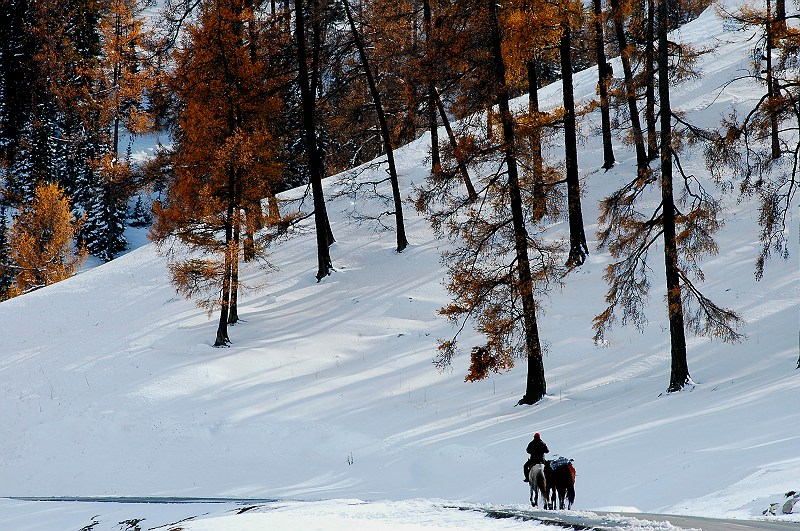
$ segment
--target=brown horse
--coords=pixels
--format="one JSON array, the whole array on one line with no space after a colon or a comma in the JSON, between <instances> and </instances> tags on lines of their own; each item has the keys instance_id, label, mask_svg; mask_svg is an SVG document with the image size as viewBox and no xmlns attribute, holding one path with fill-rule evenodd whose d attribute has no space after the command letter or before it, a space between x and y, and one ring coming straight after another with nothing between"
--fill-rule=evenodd
<instances>
[{"instance_id":1,"label":"brown horse","mask_svg":"<svg viewBox=\"0 0 800 531\"><path fill-rule=\"evenodd\" d=\"M574 487L576 472L571 462L561 465L554 469L550 465L551 461L547 461L545 466L546 482L550 495L550 502L549 507L555 510L556 496L558 494L559 505L559 509L565 509L565 497L568 502L567 509L571 509L575 498L575 491Z\"/></svg>"}]
</instances>

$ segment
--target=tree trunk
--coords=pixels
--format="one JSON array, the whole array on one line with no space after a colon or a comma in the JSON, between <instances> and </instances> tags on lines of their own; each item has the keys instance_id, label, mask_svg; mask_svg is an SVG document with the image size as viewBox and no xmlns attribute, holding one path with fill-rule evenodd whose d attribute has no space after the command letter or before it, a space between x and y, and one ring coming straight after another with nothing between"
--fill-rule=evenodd
<instances>
[{"instance_id":1,"label":"tree trunk","mask_svg":"<svg viewBox=\"0 0 800 531\"><path fill-rule=\"evenodd\" d=\"M571 54L571 32L569 24L566 20L563 24L563 31L559 47L561 65L564 108L565 159L570 237L570 248L566 266L571 267L577 267L583 264L588 253L588 249L583 225L578 164L576 122Z\"/></svg>"},{"instance_id":2,"label":"tree trunk","mask_svg":"<svg viewBox=\"0 0 800 531\"><path fill-rule=\"evenodd\" d=\"M781 36L786 34L787 28L786 10L785 5L785 0L776 0L775 28Z\"/></svg>"},{"instance_id":3,"label":"tree trunk","mask_svg":"<svg viewBox=\"0 0 800 531\"><path fill-rule=\"evenodd\" d=\"M348 0L343 0L346 14L359 54L378 117L382 137L387 157L395 211L397 249L398 253L402 252L408 245L405 232L402 208L402 201L389 129L383 109L380 97L364 46L353 19Z\"/></svg>"},{"instance_id":4,"label":"tree trunk","mask_svg":"<svg viewBox=\"0 0 800 531\"><path fill-rule=\"evenodd\" d=\"M239 259L238 255L239 253L241 225L240 219L234 219L233 243L230 249L231 257L231 271L230 304L227 321L229 325L234 325L240 321L238 313ZM235 218L239 218L239 214L235 214Z\"/></svg>"},{"instance_id":5,"label":"tree trunk","mask_svg":"<svg viewBox=\"0 0 800 531\"><path fill-rule=\"evenodd\" d=\"M522 302L526 350L528 364L525 395L520 399L519 404L534 404L546 395L546 386L541 348L536 317L536 305L533 295L533 282L531 274L528 253L528 234L525 224L516 157L514 125L509 105L509 97L506 81L505 67L502 55L502 44L498 18L496 0L488 0L491 30L491 44L494 61L494 72L500 118L502 127L504 156L507 168L509 197L515 240L516 268L519 293Z\"/></svg>"},{"instance_id":6,"label":"tree trunk","mask_svg":"<svg viewBox=\"0 0 800 531\"><path fill-rule=\"evenodd\" d=\"M675 206L673 192L671 139L672 134L670 94L668 79L668 48L667 33L668 29L667 0L659 0L659 29L658 33L660 125L660 150L662 201L662 221L663 227L667 296L667 302L670 328L671 350L671 372L668 392L674 392L683 388L689 381L685 333L677 252Z\"/></svg>"},{"instance_id":7,"label":"tree trunk","mask_svg":"<svg viewBox=\"0 0 800 531\"><path fill-rule=\"evenodd\" d=\"M111 148L113 156L113 164L116 165L118 161L119 149L119 141L120 119L121 112L120 105L120 89L119 85L121 76L121 63L123 55L122 50L114 49L117 54L117 58L114 63L112 77L112 88L114 96L114 108L113 127L112 144ZM121 34L120 13L115 14L115 46L118 48L120 44Z\"/></svg>"},{"instance_id":8,"label":"tree trunk","mask_svg":"<svg viewBox=\"0 0 800 531\"><path fill-rule=\"evenodd\" d=\"M331 242L330 237L330 227L326 209L322 186L323 170L323 164L319 150L317 139L315 109L315 96L311 91L307 62L305 35L305 10L303 0L295 0L295 17L298 64L298 79L301 94L305 147L309 161L309 169L312 188L317 245L318 269L316 276L318 282L330 274L333 268L329 250Z\"/></svg>"},{"instance_id":9,"label":"tree trunk","mask_svg":"<svg viewBox=\"0 0 800 531\"><path fill-rule=\"evenodd\" d=\"M644 66L645 70L645 117L647 129L648 159L650 161L655 160L658 156L658 138L655 109L655 81L656 77L655 56L655 0L647 0L647 18Z\"/></svg>"},{"instance_id":10,"label":"tree trunk","mask_svg":"<svg viewBox=\"0 0 800 531\"><path fill-rule=\"evenodd\" d=\"M246 263L256 259L255 233L264 228L264 218L260 201L248 201L244 206L243 210L244 214L244 220L245 236L243 246L243 258ZM274 195L270 191L269 196L270 206L275 199ZM275 222L278 222L276 217Z\"/></svg>"},{"instance_id":11,"label":"tree trunk","mask_svg":"<svg viewBox=\"0 0 800 531\"><path fill-rule=\"evenodd\" d=\"M604 158L603 169L607 170L613 167L615 163L615 159L613 151L611 128L611 122L609 106L608 89L611 79L610 71L605 51L603 23L602 0L593 0L594 14L594 25L596 58L598 66L598 90L600 102L601 118L601 124L604 152Z\"/></svg>"},{"instance_id":12,"label":"tree trunk","mask_svg":"<svg viewBox=\"0 0 800 531\"><path fill-rule=\"evenodd\" d=\"M533 203L532 221L537 222L543 218L546 212L546 202L544 188L544 177L541 132L541 125L537 123L532 129L530 142L531 168L533 187ZM526 64L528 86L529 94L528 99L530 116L536 120L540 119L540 111L538 95L538 57L532 57Z\"/></svg>"},{"instance_id":13,"label":"tree trunk","mask_svg":"<svg viewBox=\"0 0 800 531\"><path fill-rule=\"evenodd\" d=\"M766 0L766 19L765 23L766 39L766 77L769 109L770 125L771 153L771 157L774 159L780 158L781 154L778 125L777 106L777 81L775 80L772 62L772 50L774 46L774 40L775 26L771 12L771 0Z\"/></svg>"},{"instance_id":14,"label":"tree trunk","mask_svg":"<svg viewBox=\"0 0 800 531\"><path fill-rule=\"evenodd\" d=\"M618 0L611 0L612 15L623 67L625 91L628 105L637 158L637 168L640 175L644 174L648 166L648 162L636 100L636 92L632 68L630 62L630 49L628 45L624 24L624 15L621 11Z\"/></svg>"},{"instance_id":15,"label":"tree trunk","mask_svg":"<svg viewBox=\"0 0 800 531\"><path fill-rule=\"evenodd\" d=\"M226 211L225 224L225 243L223 265L223 272L221 296L221 306L217 332L214 347L224 347L230 344L227 328L228 324L231 296L232 266L232 253L234 213L236 175L234 170L231 167L228 171L228 203Z\"/></svg>"},{"instance_id":16,"label":"tree trunk","mask_svg":"<svg viewBox=\"0 0 800 531\"><path fill-rule=\"evenodd\" d=\"M437 105L438 95L436 89L435 68L433 68L433 62L437 54L432 27L432 13L430 0L423 0L423 7L424 29L426 33L426 44L425 53L426 57L425 66L425 74L427 78L427 115L431 139L431 157L432 173L437 174L441 171L441 160L439 144L437 114Z\"/></svg>"},{"instance_id":17,"label":"tree trunk","mask_svg":"<svg viewBox=\"0 0 800 531\"><path fill-rule=\"evenodd\" d=\"M436 103L444 126L454 153L458 167L463 179L468 193L468 197L471 202L477 200L477 194L457 145L457 142L448 117L442 101L437 90L436 97Z\"/></svg>"}]
</instances>

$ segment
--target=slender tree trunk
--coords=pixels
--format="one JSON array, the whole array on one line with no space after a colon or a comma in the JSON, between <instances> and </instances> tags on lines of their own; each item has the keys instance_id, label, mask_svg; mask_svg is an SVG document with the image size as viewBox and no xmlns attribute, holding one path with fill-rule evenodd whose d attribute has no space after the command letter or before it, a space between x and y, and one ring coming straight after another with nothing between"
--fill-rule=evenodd
<instances>
[{"instance_id":1,"label":"slender tree trunk","mask_svg":"<svg viewBox=\"0 0 800 531\"><path fill-rule=\"evenodd\" d=\"M228 324L231 298L232 264L232 252L234 215L235 201L235 193L236 175L232 167L228 171L228 202L226 210L225 225L225 244L223 266L223 271L220 315L214 347L224 347L230 344L227 328Z\"/></svg>"},{"instance_id":2,"label":"slender tree trunk","mask_svg":"<svg viewBox=\"0 0 800 531\"><path fill-rule=\"evenodd\" d=\"M785 0L775 0L776 7L775 24L775 28L779 33L781 35L785 35L787 28L786 10L785 5Z\"/></svg>"},{"instance_id":3,"label":"slender tree trunk","mask_svg":"<svg viewBox=\"0 0 800 531\"><path fill-rule=\"evenodd\" d=\"M121 114L119 93L120 89L119 84L121 76L121 54L119 49L116 49L118 56L113 66L112 81L114 97L114 111L113 124L112 147L113 159L115 166L118 160L119 146L120 113ZM115 46L118 47L121 39L121 34L120 13L115 14L115 34L116 42Z\"/></svg>"},{"instance_id":4,"label":"slender tree trunk","mask_svg":"<svg viewBox=\"0 0 800 531\"><path fill-rule=\"evenodd\" d=\"M644 64L645 72L645 117L647 129L648 160L655 160L658 156L658 136L655 109L655 80L656 76L655 61L655 0L647 0L647 20Z\"/></svg>"},{"instance_id":5,"label":"slender tree trunk","mask_svg":"<svg viewBox=\"0 0 800 531\"><path fill-rule=\"evenodd\" d=\"M636 100L636 92L632 68L630 62L630 51L624 25L624 15L621 10L618 0L610 0L611 4L613 21L621 56L621 61L623 66L625 91L628 104L632 130L637 158L637 167L639 174L644 174L648 166L648 161Z\"/></svg>"},{"instance_id":6,"label":"slender tree trunk","mask_svg":"<svg viewBox=\"0 0 800 531\"><path fill-rule=\"evenodd\" d=\"M667 35L668 29L667 0L659 0L659 29L658 33L660 125L660 154L661 168L662 214L668 311L670 327L671 351L671 372L668 392L674 392L683 388L689 381L684 321L678 263L676 236L676 211L673 193L671 140L672 136L670 93L668 79L668 46Z\"/></svg>"},{"instance_id":7,"label":"slender tree trunk","mask_svg":"<svg viewBox=\"0 0 800 531\"><path fill-rule=\"evenodd\" d=\"M533 187L533 203L532 221L537 222L543 218L546 212L546 202L544 188L544 175L541 134L542 128L538 122L532 129L530 142L531 168ZM540 110L538 94L539 77L538 72L538 57L532 57L526 64L528 86L529 94L528 99L530 116L537 121L540 119Z\"/></svg>"},{"instance_id":8,"label":"slender tree trunk","mask_svg":"<svg viewBox=\"0 0 800 531\"><path fill-rule=\"evenodd\" d=\"M250 262L256 258L255 233L264 227L264 220L260 201L252 201L244 205L244 218L245 236L243 246L243 258L245 262ZM270 203L275 199L273 194L269 199Z\"/></svg>"},{"instance_id":9,"label":"slender tree trunk","mask_svg":"<svg viewBox=\"0 0 800 531\"><path fill-rule=\"evenodd\" d=\"M387 156L394 203L396 227L397 253L401 252L408 246L404 225L401 196L389 129L383 109L380 97L362 40L356 28L348 0L343 0L346 14L356 46L358 50L378 118L382 137Z\"/></svg>"},{"instance_id":10,"label":"slender tree trunk","mask_svg":"<svg viewBox=\"0 0 800 531\"><path fill-rule=\"evenodd\" d=\"M238 314L239 259L238 253L240 246L240 240L241 224L238 213L234 213L233 243L230 250L231 254L231 286L230 305L227 321L229 325L234 325L240 321Z\"/></svg>"},{"instance_id":11,"label":"slender tree trunk","mask_svg":"<svg viewBox=\"0 0 800 531\"><path fill-rule=\"evenodd\" d=\"M607 170L613 167L615 163L612 141L610 111L609 106L608 89L611 79L611 75L605 51L603 23L602 0L593 0L594 14L594 25L596 58L598 66L598 90L600 102L601 118L601 124L604 152L604 162L602 167Z\"/></svg>"},{"instance_id":12,"label":"slender tree trunk","mask_svg":"<svg viewBox=\"0 0 800 531\"><path fill-rule=\"evenodd\" d=\"M442 101L437 90L436 95L436 104L455 156L458 167L467 190L469 200L472 202L477 200L477 194L457 144L457 141Z\"/></svg>"},{"instance_id":13,"label":"slender tree trunk","mask_svg":"<svg viewBox=\"0 0 800 531\"><path fill-rule=\"evenodd\" d=\"M514 126L510 110L505 68L502 56L502 45L496 1L488 0L491 31L491 44L494 61L494 71L496 91L503 136L505 162L507 167L509 199L512 215L513 228L515 237L515 248L519 295L522 301L526 349L528 365L527 370L526 391L518 404L534 404L546 395L546 386L541 348L536 317L536 305L533 295L533 285L528 254L528 237L523 210L517 165Z\"/></svg>"},{"instance_id":14,"label":"slender tree trunk","mask_svg":"<svg viewBox=\"0 0 800 531\"><path fill-rule=\"evenodd\" d=\"M307 62L305 35L305 13L304 0L295 0L295 17L298 64L298 78L301 94L305 147L309 161L309 167L314 207L314 213L317 242L318 268L316 276L318 282L330 274L333 268L329 250L330 244L330 227L326 209L322 186L323 170L323 165L317 142L315 107L315 96L311 91Z\"/></svg>"},{"instance_id":15,"label":"slender tree trunk","mask_svg":"<svg viewBox=\"0 0 800 531\"><path fill-rule=\"evenodd\" d=\"M431 155L432 173L437 174L441 171L441 160L439 144L437 114L437 101L438 97L436 89L435 69L433 66L433 62L436 55L436 48L432 28L432 13L430 0L423 0L423 9L424 29L426 33L425 64L425 74L427 78L427 115L431 139Z\"/></svg>"},{"instance_id":16,"label":"slender tree trunk","mask_svg":"<svg viewBox=\"0 0 800 531\"><path fill-rule=\"evenodd\" d=\"M563 31L559 47L561 64L564 107L565 159L568 202L568 211L570 234L570 248L566 266L571 267L577 267L584 263L588 250L583 223L580 193L580 186L578 166L577 139L571 53L571 32L569 24L566 20L562 25Z\"/></svg>"},{"instance_id":17,"label":"slender tree trunk","mask_svg":"<svg viewBox=\"0 0 800 531\"><path fill-rule=\"evenodd\" d=\"M771 156L774 159L780 158L781 154L779 138L778 119L776 108L777 91L777 81L775 80L772 61L772 50L774 46L774 39L775 25L772 17L771 8L771 0L766 0L766 7L767 12L765 21L766 43L766 69L768 98L770 122Z\"/></svg>"}]
</instances>

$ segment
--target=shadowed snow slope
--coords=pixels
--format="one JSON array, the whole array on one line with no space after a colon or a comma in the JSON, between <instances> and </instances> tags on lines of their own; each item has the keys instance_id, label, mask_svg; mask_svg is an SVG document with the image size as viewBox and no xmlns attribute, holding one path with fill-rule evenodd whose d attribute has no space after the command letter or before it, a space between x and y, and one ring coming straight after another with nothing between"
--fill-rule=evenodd
<instances>
[{"instance_id":1,"label":"shadowed snow slope","mask_svg":"<svg viewBox=\"0 0 800 531\"><path fill-rule=\"evenodd\" d=\"M328 205L337 242L331 249L336 273L315 283L315 239L310 230L271 250L276 272L245 268L245 281L259 288L243 295L239 314L245 321L231 329L232 347L212 349L216 321L174 293L163 259L150 244L58 284L0 304L0 320L7 331L0 347L0 496L234 496L306 499L345 498L400 500L426 498L509 504L528 503L521 470L525 446L535 431L541 432L552 453L575 459L578 509L633 508L637 510L740 517L755 516L790 489L800 490L800 371L795 370L798 354L798 248L787 261L772 259L761 282L754 281L753 269L759 246L756 205L728 198L719 255L704 261L704 293L720 304L738 311L747 321L747 340L737 346L690 337L688 362L695 385L668 396L669 342L663 297L663 259L658 250L650 256L654 279L645 331L615 327L605 349L592 344L591 318L604 309L602 273L610 257L592 246L588 261L568 278L565 287L543 302L539 330L550 346L545 361L549 395L534 407L513 406L524 392L525 365L478 383L464 383L467 356L456 358L451 372L438 373L432 364L438 339L449 339L456 331L436 312L447 300L439 252L449 244L435 238L427 222L405 203L409 248L401 254L394 253L394 235L347 221L348 200L338 198ZM673 105L695 123L712 127L726 111L756 99L756 88L744 82L723 86L747 68L752 32L728 32L711 9L675 36L717 50L701 58L702 79L675 88ZM601 150L595 113L584 123L581 156L587 235L594 240L598 202L635 172L633 149L616 142L617 168L598 172ZM426 176L427 135L398 151L398 165L407 193ZM576 74L576 95L587 98L595 93L596 71ZM707 181L703 157L690 151L682 159L688 171ZM541 90L543 104L557 106L558 86ZM793 205L789 241L798 243L797 207ZM461 344L468 346L481 340L468 328ZM552 228L555 235L565 234L566 222ZM326 185L330 193L340 186L334 177ZM556 144L549 155L557 160L562 151Z\"/></svg>"}]
</instances>

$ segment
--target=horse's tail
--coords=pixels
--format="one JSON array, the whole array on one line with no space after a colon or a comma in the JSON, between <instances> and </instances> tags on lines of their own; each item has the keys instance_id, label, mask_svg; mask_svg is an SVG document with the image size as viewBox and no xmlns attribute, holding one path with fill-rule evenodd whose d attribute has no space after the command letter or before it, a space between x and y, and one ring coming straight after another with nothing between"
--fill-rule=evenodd
<instances>
[{"instance_id":1,"label":"horse's tail","mask_svg":"<svg viewBox=\"0 0 800 531\"><path fill-rule=\"evenodd\" d=\"M571 476L571 480L567 486L567 495L569 502L570 507L574 503L575 497L575 489L574 487L576 472L571 462L568 466L569 472Z\"/></svg>"},{"instance_id":2,"label":"horse's tail","mask_svg":"<svg viewBox=\"0 0 800 531\"><path fill-rule=\"evenodd\" d=\"M541 473L538 477L538 484L540 491L545 499L545 504L547 503L546 496L547 498L548 490L546 474L542 468Z\"/></svg>"}]
</instances>

